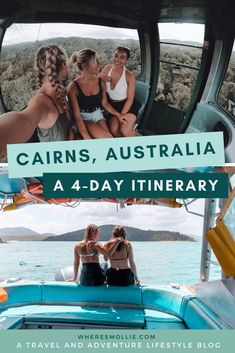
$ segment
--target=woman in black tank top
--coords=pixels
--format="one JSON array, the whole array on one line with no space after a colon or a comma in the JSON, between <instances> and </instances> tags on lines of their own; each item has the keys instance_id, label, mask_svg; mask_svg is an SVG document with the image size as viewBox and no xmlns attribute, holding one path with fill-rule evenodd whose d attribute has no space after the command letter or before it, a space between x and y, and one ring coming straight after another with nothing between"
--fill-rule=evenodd
<instances>
[{"instance_id":1,"label":"woman in black tank top","mask_svg":"<svg viewBox=\"0 0 235 353\"><path fill-rule=\"evenodd\" d=\"M130 242L126 240L126 233L124 227L120 226L116 226L113 230L112 235L112 239L116 239L119 238L123 240L117 247L114 253L111 254L108 258L111 264L111 266L108 270L106 274L107 278L107 282L109 285L122 286L127 286L135 284L140 284L140 282L137 275L137 271L134 259L132 246ZM110 240L104 246L107 250L111 245Z\"/></svg>"},{"instance_id":2,"label":"woman in black tank top","mask_svg":"<svg viewBox=\"0 0 235 353\"><path fill-rule=\"evenodd\" d=\"M120 114L108 103L106 93L106 85L97 77L98 73L98 62L96 52L91 49L85 49L78 52L74 52L71 57L70 61L72 65L81 71L74 81L69 84L67 89L72 108L76 126L79 133L83 139L98 138L109 138L113 137L109 130L106 120L103 114L103 108L115 116L120 116Z\"/></svg>"},{"instance_id":3,"label":"woman in black tank top","mask_svg":"<svg viewBox=\"0 0 235 353\"><path fill-rule=\"evenodd\" d=\"M0 153L6 153L6 144L15 143L21 143L25 142L31 138L37 128L39 129L39 141L41 136L43 141L66 140L70 137L72 140L73 136L70 126L70 117L68 104L66 98L66 91L61 81L68 75L67 62L67 56L64 49L55 44L49 44L41 47L37 51L34 65L38 89L37 93L29 102L26 108L19 112L9 112L0 117Z\"/></svg>"}]
</instances>

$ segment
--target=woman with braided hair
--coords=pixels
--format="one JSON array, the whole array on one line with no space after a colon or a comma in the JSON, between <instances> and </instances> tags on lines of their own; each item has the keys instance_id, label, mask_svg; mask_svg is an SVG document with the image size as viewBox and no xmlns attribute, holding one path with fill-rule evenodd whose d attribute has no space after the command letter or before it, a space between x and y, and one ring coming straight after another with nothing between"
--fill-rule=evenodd
<instances>
[{"instance_id":1,"label":"woman with braided hair","mask_svg":"<svg viewBox=\"0 0 235 353\"><path fill-rule=\"evenodd\" d=\"M39 48L36 53L34 66L35 70L38 90L35 96L29 102L27 107L19 112L10 112L3 114L0 118L0 153L6 153L6 144L15 143L23 143L30 139L36 128L39 140L44 142L51 141L58 141L67 140L71 136L69 108L66 99L66 91L61 81L68 75L67 60L67 56L63 48L55 44L49 44Z\"/></svg>"},{"instance_id":2,"label":"woman with braided hair","mask_svg":"<svg viewBox=\"0 0 235 353\"><path fill-rule=\"evenodd\" d=\"M105 83L98 77L99 71L98 69L99 65L96 52L93 50L88 48L72 54L70 61L72 66L77 68L81 71L74 81L69 84L67 89L73 112L77 129L84 139L93 138L109 138L113 137L109 130L106 120L103 114L103 109L104 109L114 116L122 116L107 102L106 87Z\"/></svg>"}]
</instances>

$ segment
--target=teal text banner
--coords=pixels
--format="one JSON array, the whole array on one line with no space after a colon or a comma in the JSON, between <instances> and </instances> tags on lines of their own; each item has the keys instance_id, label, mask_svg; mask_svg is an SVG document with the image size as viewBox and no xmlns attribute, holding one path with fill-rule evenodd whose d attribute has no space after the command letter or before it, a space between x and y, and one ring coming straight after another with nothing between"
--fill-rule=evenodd
<instances>
[{"instance_id":1,"label":"teal text banner","mask_svg":"<svg viewBox=\"0 0 235 353\"><path fill-rule=\"evenodd\" d=\"M169 197L186 198L211 198L215 197L224 198L228 197L228 174L224 173L140 173L131 173L121 172L119 173L46 173L43 176L43 196L46 198L143 198L165 198Z\"/></svg>"},{"instance_id":2,"label":"teal text banner","mask_svg":"<svg viewBox=\"0 0 235 353\"><path fill-rule=\"evenodd\" d=\"M2 352L13 353L19 352L24 353L45 353L56 352L60 353L71 352L80 352L85 353L92 352L103 353L107 352L124 353L136 352L143 353L149 352L150 353L162 352L175 353L182 352L189 353L216 353L229 353L233 352L235 334L235 330L228 330L224 331L218 330L197 330L193 331L185 330L114 330L56 330L44 330L18 330L0 331L1 349Z\"/></svg>"},{"instance_id":3,"label":"teal text banner","mask_svg":"<svg viewBox=\"0 0 235 353\"><path fill-rule=\"evenodd\" d=\"M19 177L42 176L44 172L57 172L61 173L66 172L108 172L157 170L161 169L210 166L224 165L224 155L223 132L210 132L204 133L152 136L143 137L125 138L70 141L27 144L18 144L8 145L9 177Z\"/></svg>"}]
</instances>

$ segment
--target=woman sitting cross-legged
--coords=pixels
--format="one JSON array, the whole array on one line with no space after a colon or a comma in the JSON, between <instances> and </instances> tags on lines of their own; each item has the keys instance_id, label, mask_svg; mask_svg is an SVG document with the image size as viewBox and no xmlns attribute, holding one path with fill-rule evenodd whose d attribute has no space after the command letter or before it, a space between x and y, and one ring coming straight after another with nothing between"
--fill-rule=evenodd
<instances>
[{"instance_id":1,"label":"woman sitting cross-legged","mask_svg":"<svg viewBox=\"0 0 235 353\"><path fill-rule=\"evenodd\" d=\"M108 285L120 286L127 286L135 284L140 284L140 282L137 275L137 271L134 259L132 246L130 242L126 238L126 233L124 227L120 226L115 226L113 230L111 240L104 245L104 248L108 250L112 249L112 250L108 257L105 256L106 261L108 258L112 266L108 270L106 274L107 280ZM114 240L119 238L125 240L120 242L114 250L113 243Z\"/></svg>"},{"instance_id":2,"label":"woman sitting cross-legged","mask_svg":"<svg viewBox=\"0 0 235 353\"><path fill-rule=\"evenodd\" d=\"M73 278L68 281L77 281L78 270L81 260L82 266L80 278L80 283L85 286L95 286L102 285L105 280L105 273L99 262L99 254L102 254L106 256L111 256L116 249L119 244L124 239L115 239L110 243L109 249L105 249L99 241L99 226L91 224L86 228L84 236L84 240L74 246L74 274Z\"/></svg>"}]
</instances>

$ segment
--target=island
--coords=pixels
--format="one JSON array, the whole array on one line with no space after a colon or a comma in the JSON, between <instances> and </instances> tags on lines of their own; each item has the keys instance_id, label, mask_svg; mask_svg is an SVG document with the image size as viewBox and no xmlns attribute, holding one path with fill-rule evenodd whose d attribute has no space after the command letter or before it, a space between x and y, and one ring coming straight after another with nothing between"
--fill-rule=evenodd
<instances>
[{"instance_id":1,"label":"island","mask_svg":"<svg viewBox=\"0 0 235 353\"><path fill-rule=\"evenodd\" d=\"M158 230L144 230L137 228L126 226L124 226L126 230L128 240L133 241L185 241L194 242L196 241L192 236L186 235L176 231ZM74 241L74 242L82 240L84 235L85 229L81 229L79 230L59 235L50 236L42 240L44 241ZM111 224L107 225L103 225L99 226L100 230L100 241L107 241L111 238L112 230L115 225Z\"/></svg>"}]
</instances>

